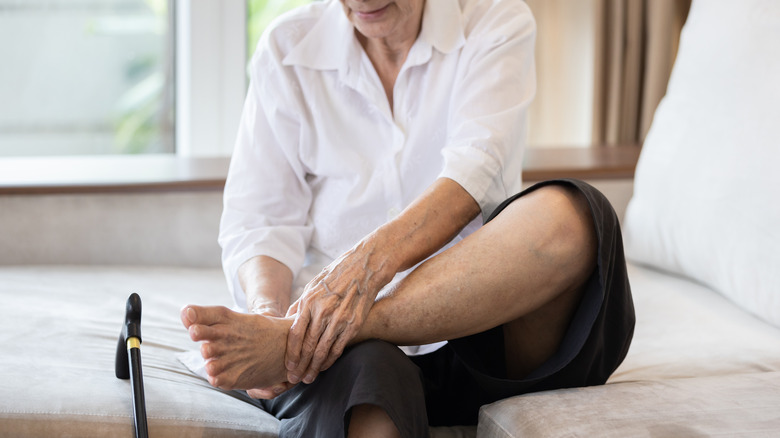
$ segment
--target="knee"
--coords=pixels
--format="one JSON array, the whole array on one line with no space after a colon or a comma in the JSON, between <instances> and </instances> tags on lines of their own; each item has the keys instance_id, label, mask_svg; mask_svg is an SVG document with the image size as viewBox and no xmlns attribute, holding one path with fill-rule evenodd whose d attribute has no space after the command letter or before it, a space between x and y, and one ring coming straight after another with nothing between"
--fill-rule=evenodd
<instances>
[{"instance_id":1,"label":"knee","mask_svg":"<svg viewBox=\"0 0 780 438\"><path fill-rule=\"evenodd\" d=\"M543 188L540 194L545 197L545 202L554 219L552 223L557 235L563 237L569 237L564 240L580 246L590 247L595 253L596 247L596 233L590 207L584 195L574 188L560 185L554 185Z\"/></svg>"},{"instance_id":2,"label":"knee","mask_svg":"<svg viewBox=\"0 0 780 438\"><path fill-rule=\"evenodd\" d=\"M539 245L543 246L548 249L556 249L566 253L576 250L585 249L595 254L597 247L597 239L592 214L587 200L584 195L573 187L562 185L548 185L540 188L519 199L509 206L506 213L522 218L526 226L520 229L533 230L538 238Z\"/></svg>"},{"instance_id":3,"label":"knee","mask_svg":"<svg viewBox=\"0 0 780 438\"><path fill-rule=\"evenodd\" d=\"M420 369L397 347L387 342L379 340L368 340L355 345L347 349L340 359L336 362L340 367L352 369L357 372L389 376L393 376L400 381L409 382L419 381L420 375Z\"/></svg>"},{"instance_id":4,"label":"knee","mask_svg":"<svg viewBox=\"0 0 780 438\"><path fill-rule=\"evenodd\" d=\"M567 288L573 284L583 281L595 267L598 251L598 239L589 203L583 194L575 188L565 185L555 184L541 187L519 198L506 207L496 218L498 228L494 232L511 253L528 255L530 261L538 262L539 267L555 273L556 284L550 286ZM507 239L507 236L515 236L515 239Z\"/></svg>"}]
</instances>

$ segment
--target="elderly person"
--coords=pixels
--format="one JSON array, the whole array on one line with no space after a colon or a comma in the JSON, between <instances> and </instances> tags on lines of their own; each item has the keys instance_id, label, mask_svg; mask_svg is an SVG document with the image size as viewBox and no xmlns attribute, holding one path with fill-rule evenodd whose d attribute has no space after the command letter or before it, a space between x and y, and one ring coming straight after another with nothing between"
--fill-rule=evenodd
<instances>
[{"instance_id":1,"label":"elderly person","mask_svg":"<svg viewBox=\"0 0 780 438\"><path fill-rule=\"evenodd\" d=\"M281 419L281 436L427 436L428 425L475 424L480 405L530 391L604 383L626 354L633 331L634 316L617 220L606 198L585 183L573 180L549 181L519 193L526 110L534 92L533 50L535 27L530 11L521 0L345 0L310 4L279 19L263 37L250 66L251 85L225 191L225 204L220 233L225 273L236 302L247 314L218 307L186 306L181 317L193 340L199 341L211 384L226 389L245 389L266 410Z\"/></svg>"}]
</instances>

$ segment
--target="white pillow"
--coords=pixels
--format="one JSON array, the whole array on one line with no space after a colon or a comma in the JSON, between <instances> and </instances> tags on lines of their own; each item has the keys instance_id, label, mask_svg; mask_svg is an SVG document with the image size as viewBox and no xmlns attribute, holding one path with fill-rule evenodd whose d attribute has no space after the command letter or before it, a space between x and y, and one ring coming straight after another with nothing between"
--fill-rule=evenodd
<instances>
[{"instance_id":1,"label":"white pillow","mask_svg":"<svg viewBox=\"0 0 780 438\"><path fill-rule=\"evenodd\" d=\"M679 51L666 95L657 110L637 167L634 195L628 207L625 220L626 252L630 260L690 277L715 289L742 307L780 328L780 0L695 0L682 33Z\"/></svg>"}]
</instances>

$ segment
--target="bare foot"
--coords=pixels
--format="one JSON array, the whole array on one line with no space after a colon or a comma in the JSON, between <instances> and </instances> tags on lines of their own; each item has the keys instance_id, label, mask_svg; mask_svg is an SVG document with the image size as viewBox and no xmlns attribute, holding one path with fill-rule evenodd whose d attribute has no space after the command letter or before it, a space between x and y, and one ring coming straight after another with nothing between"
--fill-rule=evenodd
<instances>
[{"instance_id":1,"label":"bare foot","mask_svg":"<svg viewBox=\"0 0 780 438\"><path fill-rule=\"evenodd\" d=\"M234 312L224 307L203 307L190 305L183 308L181 312L181 319L193 341L202 342L201 354L206 362L206 371L213 386L227 390L238 389L270 388L286 381L287 371L284 362L288 333L292 323L292 319L273 318L255 314L246 314Z\"/></svg>"}]
</instances>

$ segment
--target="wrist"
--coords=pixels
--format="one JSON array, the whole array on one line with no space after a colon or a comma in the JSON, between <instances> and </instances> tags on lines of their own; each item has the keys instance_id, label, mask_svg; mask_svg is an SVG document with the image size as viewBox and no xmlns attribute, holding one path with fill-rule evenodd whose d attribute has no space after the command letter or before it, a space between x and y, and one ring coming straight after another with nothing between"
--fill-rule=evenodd
<instances>
[{"instance_id":1,"label":"wrist","mask_svg":"<svg viewBox=\"0 0 780 438\"><path fill-rule=\"evenodd\" d=\"M376 255L372 267L376 275L377 279L385 284L390 282L397 273L403 270L404 260L404 252L401 246L402 238L399 238L393 233L392 226L385 224L370 235L364 245L374 249Z\"/></svg>"},{"instance_id":2,"label":"wrist","mask_svg":"<svg viewBox=\"0 0 780 438\"><path fill-rule=\"evenodd\" d=\"M269 300L261 297L256 297L247 301L247 306L250 313L266 315L267 316L283 317L286 312L286 308L278 301Z\"/></svg>"}]
</instances>

